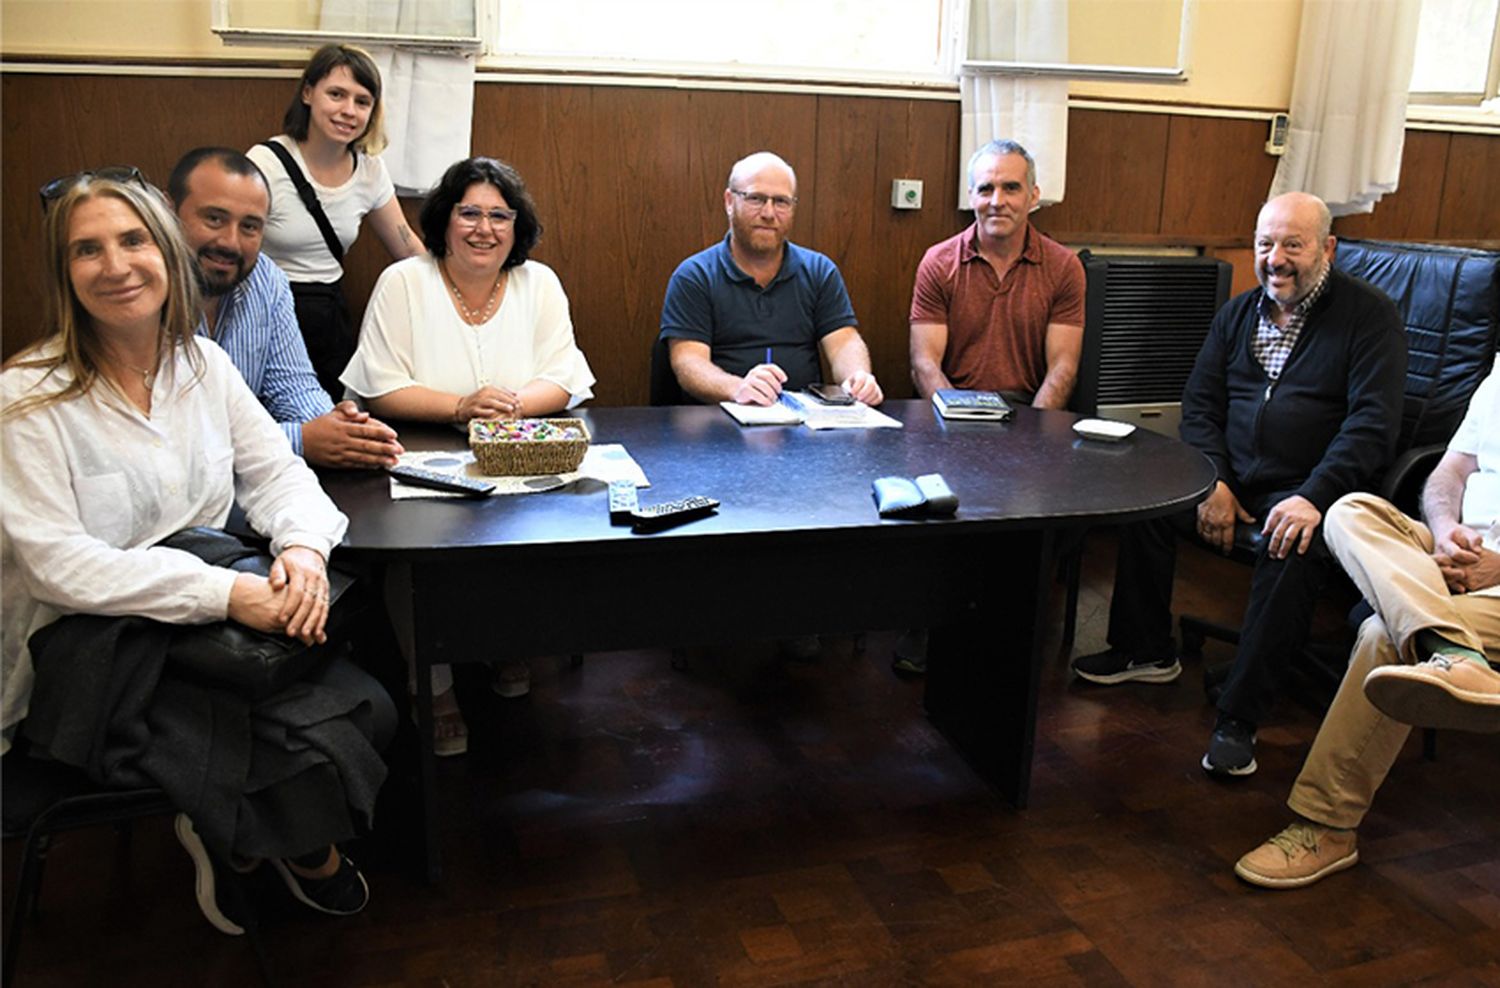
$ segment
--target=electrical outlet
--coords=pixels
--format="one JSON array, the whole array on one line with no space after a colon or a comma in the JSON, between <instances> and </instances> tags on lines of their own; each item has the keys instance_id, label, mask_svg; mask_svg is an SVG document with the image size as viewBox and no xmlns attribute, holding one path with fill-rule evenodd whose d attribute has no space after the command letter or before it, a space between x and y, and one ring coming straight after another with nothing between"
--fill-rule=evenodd
<instances>
[{"instance_id":1,"label":"electrical outlet","mask_svg":"<svg viewBox=\"0 0 1500 988\"><path fill-rule=\"evenodd\" d=\"M909 179L895 179L892 186L891 203L892 207L898 209L918 209L922 208L923 190L923 180Z\"/></svg>"}]
</instances>

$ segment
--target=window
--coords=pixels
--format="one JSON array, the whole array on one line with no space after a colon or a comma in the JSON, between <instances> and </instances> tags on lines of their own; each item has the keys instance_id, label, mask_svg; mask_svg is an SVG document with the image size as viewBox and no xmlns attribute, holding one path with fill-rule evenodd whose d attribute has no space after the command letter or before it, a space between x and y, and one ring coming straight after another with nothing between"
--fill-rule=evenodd
<instances>
[{"instance_id":1,"label":"window","mask_svg":"<svg viewBox=\"0 0 1500 988\"><path fill-rule=\"evenodd\" d=\"M370 45L405 45L434 50L479 51L482 29L476 0L212 0L211 27L226 44L253 45L317 45L332 41L345 41Z\"/></svg>"},{"instance_id":2,"label":"window","mask_svg":"<svg viewBox=\"0 0 1500 988\"><path fill-rule=\"evenodd\" d=\"M1500 0L1422 0L1415 60L1410 90L1413 103L1477 104L1496 98L1500 79Z\"/></svg>"},{"instance_id":3,"label":"window","mask_svg":"<svg viewBox=\"0 0 1500 988\"><path fill-rule=\"evenodd\" d=\"M952 82L943 70L950 0L763 0L755 5L699 0L498 0L496 32L487 49L508 68L574 68L588 71L818 80L923 83Z\"/></svg>"}]
</instances>

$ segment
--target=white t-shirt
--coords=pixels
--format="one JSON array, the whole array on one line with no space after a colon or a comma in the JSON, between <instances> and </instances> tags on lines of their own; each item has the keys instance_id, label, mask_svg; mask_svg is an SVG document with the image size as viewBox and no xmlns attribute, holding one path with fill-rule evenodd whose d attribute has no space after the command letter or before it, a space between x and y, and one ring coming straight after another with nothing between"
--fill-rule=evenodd
<instances>
[{"instance_id":1,"label":"white t-shirt","mask_svg":"<svg viewBox=\"0 0 1500 988\"><path fill-rule=\"evenodd\" d=\"M335 282L343 276L342 265L334 259L316 223L302 201L284 166L272 150L256 145L246 154L263 171L271 187L271 206L262 249L282 268L292 282ZM270 139L287 148L318 196L322 207L346 253L354 243L364 215L385 205L396 194L382 159L358 153L354 173L342 186L330 187L319 184L308 170L295 141L283 134Z\"/></svg>"},{"instance_id":2,"label":"white t-shirt","mask_svg":"<svg viewBox=\"0 0 1500 988\"><path fill-rule=\"evenodd\" d=\"M570 395L569 408L591 397L595 378L575 341L567 298L554 271L531 259L510 269L504 296L497 312L481 326L465 324L455 309L435 258L424 254L395 263L383 271L368 302L357 350L340 379L351 393L362 398L378 397L413 385L464 396L486 385L516 390L537 378L556 384Z\"/></svg>"},{"instance_id":3,"label":"white t-shirt","mask_svg":"<svg viewBox=\"0 0 1500 988\"><path fill-rule=\"evenodd\" d=\"M1491 370L1474 392L1464 419L1447 447L1451 451L1476 455L1479 469L1467 479L1462 506L1462 520L1465 525L1485 534L1486 547L1500 552L1500 355Z\"/></svg>"},{"instance_id":4,"label":"white t-shirt","mask_svg":"<svg viewBox=\"0 0 1500 988\"><path fill-rule=\"evenodd\" d=\"M295 544L313 549L326 557L343 536L347 522L222 350L210 340L194 338L205 367L198 381L183 350L155 381L149 418L102 380L86 394L3 420L0 449L0 563L4 571L0 655L3 684L0 750L6 750L11 729L26 715L33 679L28 643L31 633L63 614L134 615L176 624L199 624L225 619L235 574L178 550L154 546L164 537L192 526L222 527L237 498L254 530L271 534L273 553ZM40 385L44 392L59 390L71 379L62 369L44 382L43 369L15 366L0 374L0 405L8 406Z\"/></svg>"}]
</instances>

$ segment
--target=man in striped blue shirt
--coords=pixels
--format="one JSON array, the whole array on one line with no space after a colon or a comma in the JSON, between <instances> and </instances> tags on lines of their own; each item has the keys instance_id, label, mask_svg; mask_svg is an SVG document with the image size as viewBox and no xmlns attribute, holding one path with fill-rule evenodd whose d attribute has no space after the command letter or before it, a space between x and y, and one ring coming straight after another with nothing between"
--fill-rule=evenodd
<instances>
[{"instance_id":1,"label":"man in striped blue shirt","mask_svg":"<svg viewBox=\"0 0 1500 988\"><path fill-rule=\"evenodd\" d=\"M197 331L219 343L274 419L284 427L293 449L317 466L378 469L395 465L402 448L394 431L347 400L334 406L314 375L298 326L286 275L268 258L260 258L260 247L270 199L269 187L257 166L240 152L225 148L199 148L187 153L174 169L168 185L187 243L196 253L203 296L203 318Z\"/></svg>"}]
</instances>

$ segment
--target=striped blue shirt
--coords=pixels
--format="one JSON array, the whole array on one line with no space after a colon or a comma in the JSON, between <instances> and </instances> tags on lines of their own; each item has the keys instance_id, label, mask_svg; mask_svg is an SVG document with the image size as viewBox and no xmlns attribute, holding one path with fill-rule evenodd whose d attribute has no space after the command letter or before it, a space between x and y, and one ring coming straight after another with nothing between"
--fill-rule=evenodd
<instances>
[{"instance_id":1,"label":"striped blue shirt","mask_svg":"<svg viewBox=\"0 0 1500 988\"><path fill-rule=\"evenodd\" d=\"M333 406L328 394L322 389L313 370L296 319L293 301L286 275L270 258L262 254L246 279L221 300L216 329L210 333L204 320L199 320L198 333L215 340L226 353L274 420L280 423L297 455L302 455L302 424L331 411Z\"/></svg>"}]
</instances>

